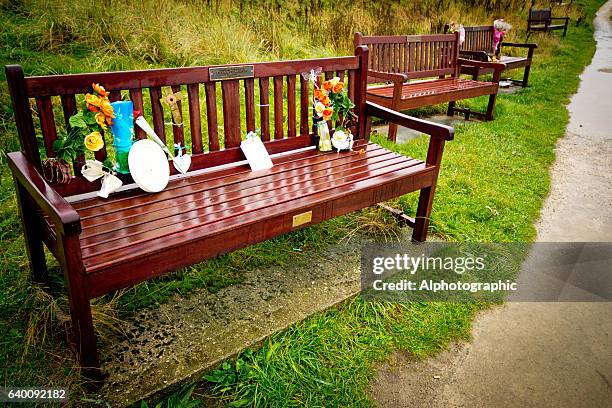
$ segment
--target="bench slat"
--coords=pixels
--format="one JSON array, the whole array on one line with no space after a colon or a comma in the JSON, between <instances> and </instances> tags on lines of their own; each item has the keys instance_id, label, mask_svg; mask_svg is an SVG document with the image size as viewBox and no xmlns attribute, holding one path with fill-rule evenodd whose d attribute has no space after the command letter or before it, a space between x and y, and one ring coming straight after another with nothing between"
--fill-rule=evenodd
<instances>
[{"instance_id":1,"label":"bench slat","mask_svg":"<svg viewBox=\"0 0 612 408\"><path fill-rule=\"evenodd\" d=\"M201 122L199 90L199 86L198 82L193 84L188 84L187 87L188 96L189 112L191 138L192 154L203 153Z\"/></svg>"},{"instance_id":2,"label":"bench slat","mask_svg":"<svg viewBox=\"0 0 612 408\"><path fill-rule=\"evenodd\" d=\"M287 113L288 117L287 122L287 137L296 137L296 77L293 75L289 75L287 78Z\"/></svg>"},{"instance_id":3,"label":"bench slat","mask_svg":"<svg viewBox=\"0 0 612 408\"><path fill-rule=\"evenodd\" d=\"M310 88L310 82L300 75L300 135L305 135L309 134L309 120L311 113Z\"/></svg>"},{"instance_id":4,"label":"bench slat","mask_svg":"<svg viewBox=\"0 0 612 408\"><path fill-rule=\"evenodd\" d=\"M208 135L209 151L213 152L219 150L218 121L216 95L216 82L210 82L205 84L206 105L207 113Z\"/></svg>"},{"instance_id":5,"label":"bench slat","mask_svg":"<svg viewBox=\"0 0 612 408\"><path fill-rule=\"evenodd\" d=\"M240 146L241 139L240 118L240 105L239 82L238 80L230 80L221 82L223 102L223 112L224 124L223 124L225 140L225 148L237 147Z\"/></svg>"},{"instance_id":6,"label":"bench slat","mask_svg":"<svg viewBox=\"0 0 612 408\"><path fill-rule=\"evenodd\" d=\"M244 80L245 99L246 123L247 132L255 131L255 104L254 100L255 96L254 85L254 81L251 77Z\"/></svg>"},{"instance_id":7,"label":"bench slat","mask_svg":"<svg viewBox=\"0 0 612 408\"><path fill-rule=\"evenodd\" d=\"M259 82L260 94L260 117L261 137L263 141L269 141L270 139L269 110L270 112L269 101L269 78L260 78Z\"/></svg>"},{"instance_id":8,"label":"bench slat","mask_svg":"<svg viewBox=\"0 0 612 408\"><path fill-rule=\"evenodd\" d=\"M174 139L173 142L175 144L179 144L183 147L185 145L184 138L184 124L176 124L174 119L174 115L170 115L172 116L173 127L172 125ZM179 113L178 115L180 119L179 123L183 123L182 101L177 101L176 104ZM171 88L172 92L175 93L181 91L181 85L172 85Z\"/></svg>"},{"instance_id":9,"label":"bench slat","mask_svg":"<svg viewBox=\"0 0 612 408\"><path fill-rule=\"evenodd\" d=\"M149 92L151 103L152 116L153 126L156 133L164 143L166 141L165 129L164 122L164 117L163 108L161 102L162 95L161 88L156 87L149 88Z\"/></svg>"},{"instance_id":10,"label":"bench slat","mask_svg":"<svg viewBox=\"0 0 612 408\"><path fill-rule=\"evenodd\" d=\"M48 95L43 97L36 98L36 104L40 121L42 134L47 157L55 157L55 153L53 149L53 144L56 139L57 141L57 134L51 99Z\"/></svg>"},{"instance_id":11,"label":"bench slat","mask_svg":"<svg viewBox=\"0 0 612 408\"><path fill-rule=\"evenodd\" d=\"M70 127L69 122L70 117L77 112L76 101L75 95L61 95L61 101L63 113L65 124L67 131ZM77 157L73 164L74 169L74 173L77 175L81 173L82 166L85 162L85 156L81 152Z\"/></svg>"},{"instance_id":12,"label":"bench slat","mask_svg":"<svg viewBox=\"0 0 612 408\"><path fill-rule=\"evenodd\" d=\"M274 101L274 139L282 139L284 135L283 128L283 102L284 104L283 95L283 76L275 76L273 81L273 85L274 93L273 91Z\"/></svg>"}]
</instances>

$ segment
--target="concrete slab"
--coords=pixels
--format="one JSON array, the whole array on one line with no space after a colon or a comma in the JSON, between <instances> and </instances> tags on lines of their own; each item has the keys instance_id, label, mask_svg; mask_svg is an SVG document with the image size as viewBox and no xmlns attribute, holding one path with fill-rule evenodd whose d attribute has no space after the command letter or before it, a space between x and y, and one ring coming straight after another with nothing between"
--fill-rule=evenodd
<instances>
[{"instance_id":1,"label":"concrete slab","mask_svg":"<svg viewBox=\"0 0 612 408\"><path fill-rule=\"evenodd\" d=\"M98 397L114 407L125 406L144 398L156 399L176 389L244 349L258 343L270 335L314 313L330 307L359 292L360 248L368 239L357 236L332 246L323 251L296 252L290 265L250 271L246 275L244 283L225 288L215 294L202 289L184 298L178 296L156 309L143 311L119 328L126 335L121 339L114 339L102 345L101 353L103 357L102 368L109 376ZM410 242L411 228L402 230L401 241Z\"/></svg>"}]
</instances>

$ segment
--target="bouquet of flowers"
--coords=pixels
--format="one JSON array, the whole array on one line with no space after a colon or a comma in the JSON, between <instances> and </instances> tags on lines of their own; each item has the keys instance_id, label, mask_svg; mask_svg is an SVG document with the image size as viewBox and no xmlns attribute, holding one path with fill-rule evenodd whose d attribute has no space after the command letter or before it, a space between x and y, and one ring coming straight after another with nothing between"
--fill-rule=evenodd
<instances>
[{"instance_id":1,"label":"bouquet of flowers","mask_svg":"<svg viewBox=\"0 0 612 408\"><path fill-rule=\"evenodd\" d=\"M353 137L349 128L353 123L356 117L353 111L354 105L346 93L344 82L342 82L338 76L326 81L320 87L317 80L313 81L315 85L313 103L314 103L315 121L317 125L317 131L320 138L318 148L322 151L332 151L332 146L338 150L352 149ZM334 133L334 137L330 138L329 130L327 120L337 124Z\"/></svg>"},{"instance_id":2,"label":"bouquet of flowers","mask_svg":"<svg viewBox=\"0 0 612 408\"><path fill-rule=\"evenodd\" d=\"M93 83L92 88L92 93L87 93L82 104L82 108L69 118L69 131L54 142L53 147L56 157L47 159L44 164L45 169L61 168L62 175L67 176L61 179L51 179L48 181L68 182L70 173L68 162L74 162L79 154L83 154L86 150L93 152L100 150L104 145L102 132L108 130L108 125L113 124L112 120L115 116L113 108L108 98L108 94L101 85ZM108 166L112 168L112 163L109 159ZM46 171L47 174L56 174L52 171Z\"/></svg>"},{"instance_id":3,"label":"bouquet of flowers","mask_svg":"<svg viewBox=\"0 0 612 408\"><path fill-rule=\"evenodd\" d=\"M493 48L494 57L493 60L497 60L499 58L501 50L500 45L503 39L506 34L512 27L512 25L504 21L504 18L500 19L494 20L493 27L494 25Z\"/></svg>"}]
</instances>

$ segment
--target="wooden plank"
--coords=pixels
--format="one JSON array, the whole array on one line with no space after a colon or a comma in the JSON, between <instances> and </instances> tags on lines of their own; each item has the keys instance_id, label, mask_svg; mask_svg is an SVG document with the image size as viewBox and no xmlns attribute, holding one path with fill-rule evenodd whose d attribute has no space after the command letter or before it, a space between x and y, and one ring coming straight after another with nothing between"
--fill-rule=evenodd
<instances>
[{"instance_id":1,"label":"wooden plank","mask_svg":"<svg viewBox=\"0 0 612 408\"><path fill-rule=\"evenodd\" d=\"M53 149L53 144L56 139L57 141L57 132L54 118L52 102L50 96L45 96L36 98L36 103L41 126L44 144L47 157L55 157L55 153Z\"/></svg>"},{"instance_id":2,"label":"wooden plank","mask_svg":"<svg viewBox=\"0 0 612 408\"><path fill-rule=\"evenodd\" d=\"M275 127L274 138L279 139L283 138L284 134L283 129L283 85L282 76L275 76L274 79L274 123Z\"/></svg>"},{"instance_id":3,"label":"wooden plank","mask_svg":"<svg viewBox=\"0 0 612 408\"><path fill-rule=\"evenodd\" d=\"M161 89L162 88L156 87L149 88L149 92L151 103L152 113L153 127L155 132L165 144L166 140L163 108L160 100L162 96Z\"/></svg>"},{"instance_id":4,"label":"wooden plank","mask_svg":"<svg viewBox=\"0 0 612 408\"><path fill-rule=\"evenodd\" d=\"M269 109L269 78L261 78L259 81L260 95L259 99L260 107L260 117L261 137L263 141L270 141Z\"/></svg>"},{"instance_id":5,"label":"wooden plank","mask_svg":"<svg viewBox=\"0 0 612 408\"><path fill-rule=\"evenodd\" d=\"M191 136L192 154L203 153L202 137L200 108L199 89L199 83L187 84L189 111Z\"/></svg>"},{"instance_id":6,"label":"wooden plank","mask_svg":"<svg viewBox=\"0 0 612 408\"><path fill-rule=\"evenodd\" d=\"M143 104L142 93L142 89L137 88L137 89L129 89L130 98L134 106L134 110L139 112L141 115L145 115ZM134 131L137 139L146 139L147 137L144 131L138 126L134 123Z\"/></svg>"},{"instance_id":7,"label":"wooden plank","mask_svg":"<svg viewBox=\"0 0 612 408\"><path fill-rule=\"evenodd\" d=\"M224 128L225 144L225 148L239 147L241 142L240 113L240 103L239 80L228 80L221 82L223 105Z\"/></svg>"},{"instance_id":8,"label":"wooden plank","mask_svg":"<svg viewBox=\"0 0 612 408\"><path fill-rule=\"evenodd\" d=\"M310 133L309 119L311 114L312 104L310 97L310 82L301 76L300 77L300 135L306 135Z\"/></svg>"},{"instance_id":9,"label":"wooden plank","mask_svg":"<svg viewBox=\"0 0 612 408\"><path fill-rule=\"evenodd\" d=\"M180 121L177 123L175 122L174 115L170 115L172 116L173 127L172 125L174 139L172 144L180 144L181 146L185 146L184 141L184 129L182 109L182 101L177 101L176 105L179 113L177 120L180 117ZM174 94L181 91L180 85L172 85L171 89Z\"/></svg>"},{"instance_id":10,"label":"wooden plank","mask_svg":"<svg viewBox=\"0 0 612 408\"><path fill-rule=\"evenodd\" d=\"M206 104L207 114L207 118L209 141L209 151L219 151L218 121L217 114L216 91L216 83L212 82L205 83Z\"/></svg>"},{"instance_id":11,"label":"wooden plank","mask_svg":"<svg viewBox=\"0 0 612 408\"><path fill-rule=\"evenodd\" d=\"M293 74L287 77L287 112L288 116L287 135L289 137L296 137L296 78Z\"/></svg>"},{"instance_id":12,"label":"wooden plank","mask_svg":"<svg viewBox=\"0 0 612 408\"><path fill-rule=\"evenodd\" d=\"M136 88L143 88L184 85L190 83L200 83L209 81L208 67L186 67L182 68L172 68L128 71L78 74L39 76L25 78L25 88L28 97L61 95L62 94L81 94L90 87L92 82L103 84L108 91ZM332 71L340 69L358 69L358 59L354 56L287 61L267 62L244 64L234 64L230 66L252 65L254 69L254 78L277 76L296 75L306 71L320 67L325 71Z\"/></svg>"},{"instance_id":13,"label":"wooden plank","mask_svg":"<svg viewBox=\"0 0 612 408\"><path fill-rule=\"evenodd\" d=\"M247 132L255 131L255 106L254 97L255 99L254 90L254 79L250 78L244 79L245 99L246 120Z\"/></svg>"}]
</instances>

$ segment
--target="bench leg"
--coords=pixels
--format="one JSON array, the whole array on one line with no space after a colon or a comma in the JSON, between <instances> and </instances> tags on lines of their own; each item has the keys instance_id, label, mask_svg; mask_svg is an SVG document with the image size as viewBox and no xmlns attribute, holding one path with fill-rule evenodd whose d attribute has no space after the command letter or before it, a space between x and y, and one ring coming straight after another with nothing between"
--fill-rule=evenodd
<instances>
[{"instance_id":1,"label":"bench leg","mask_svg":"<svg viewBox=\"0 0 612 408\"><path fill-rule=\"evenodd\" d=\"M15 182L17 195L17 200L20 213L22 220L24 238L28 255L30 268L33 281L39 283L46 283L48 280L48 274L41 231L40 221L37 217L37 213L36 208L28 194L18 182Z\"/></svg>"},{"instance_id":2,"label":"bench leg","mask_svg":"<svg viewBox=\"0 0 612 408\"><path fill-rule=\"evenodd\" d=\"M453 115L454 117L456 101L452 101L448 103L447 115L452 117Z\"/></svg>"},{"instance_id":3,"label":"bench leg","mask_svg":"<svg viewBox=\"0 0 612 408\"><path fill-rule=\"evenodd\" d=\"M522 83L522 87L524 88L528 86L528 82L530 71L530 65L528 65L525 67L524 74Z\"/></svg>"},{"instance_id":4,"label":"bench leg","mask_svg":"<svg viewBox=\"0 0 612 408\"><path fill-rule=\"evenodd\" d=\"M83 376L94 381L99 382L103 378L100 367L95 334L92 318L90 300L87 295L87 289L83 280L83 268L81 258L81 251L78 236L62 236L60 241L61 251L63 255L62 265L67 283L72 327L73 342L77 353Z\"/></svg>"},{"instance_id":5,"label":"bench leg","mask_svg":"<svg viewBox=\"0 0 612 408\"><path fill-rule=\"evenodd\" d=\"M397 135L398 125L394 123L389 123L388 134L388 140L395 142L397 137Z\"/></svg>"},{"instance_id":6,"label":"bench leg","mask_svg":"<svg viewBox=\"0 0 612 408\"><path fill-rule=\"evenodd\" d=\"M424 242L427 237L428 229L432 207L435 188L435 185L433 186L421 189L418 204L414 225L412 240L418 242Z\"/></svg>"},{"instance_id":7,"label":"bench leg","mask_svg":"<svg viewBox=\"0 0 612 408\"><path fill-rule=\"evenodd\" d=\"M489 100L487 110L485 117L485 121L489 121L493 120L494 116L494 111L496 100L497 94L492 94L489 96Z\"/></svg>"}]
</instances>

